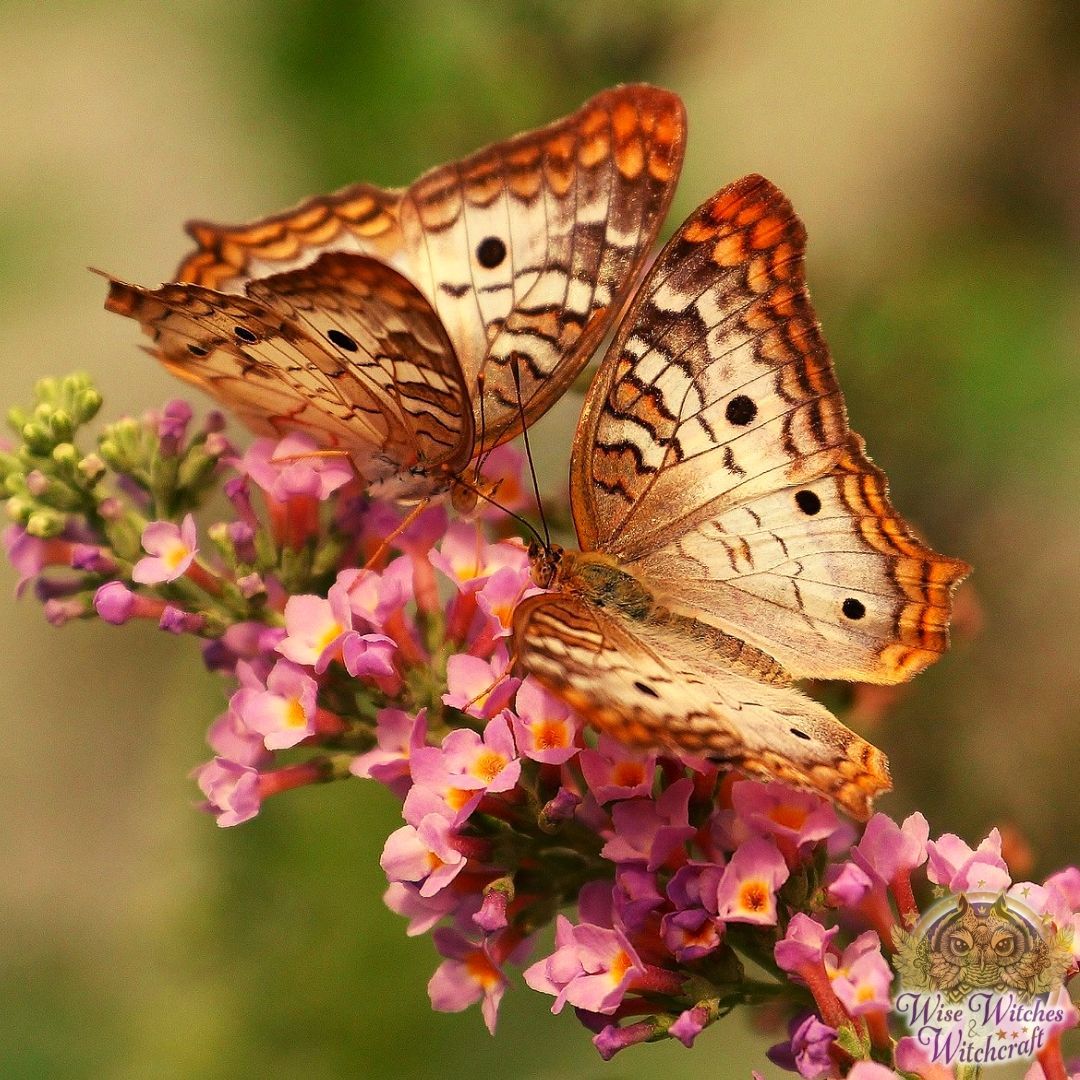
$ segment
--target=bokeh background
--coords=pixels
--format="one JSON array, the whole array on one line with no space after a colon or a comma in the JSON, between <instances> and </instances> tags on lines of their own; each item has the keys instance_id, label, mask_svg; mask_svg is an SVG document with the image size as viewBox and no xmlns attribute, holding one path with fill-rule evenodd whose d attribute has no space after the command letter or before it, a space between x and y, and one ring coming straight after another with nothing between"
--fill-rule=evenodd
<instances>
[{"instance_id":1,"label":"bokeh background","mask_svg":"<svg viewBox=\"0 0 1080 1080\"><path fill-rule=\"evenodd\" d=\"M922 808L935 828L979 839L992 824L1010 823L1031 842L1037 877L1078 856L1078 510L1076 251L1080 210L1076 7L1068 0L883 1L679 0L479 3L213 2L55 1L0 4L0 116L0 402L27 401L36 377L83 368L99 380L109 417L159 404L178 389L136 346L136 327L102 311L103 289L88 263L144 283L166 280L187 245L179 224L191 215L243 221L356 179L400 185L431 165L567 112L604 85L645 78L681 92L691 119L686 165L668 230L718 187L748 171L762 171L787 190L810 229L809 277L857 427L892 480L897 504L945 551L974 563L961 621L983 626L919 681L870 736L892 756L897 789L882 805L895 816ZM0 767L0 1075L7 1077L172 1077L747 1076L771 1039L735 1017L709 1030L692 1053L672 1045L638 1048L605 1067L570 1014L553 1018L538 994L509 993L494 1041L475 1012L450 1017L431 1013L424 988L436 954L381 905L380 845L400 819L389 795L355 781L273 800L255 822L226 832L195 812L187 771L204 758L203 731L224 700L193 645L137 626L47 628L35 603L3 602ZM559 490L578 401L569 401L542 425L544 484ZM10 597L15 575L4 565L0 590Z\"/></svg>"}]
</instances>

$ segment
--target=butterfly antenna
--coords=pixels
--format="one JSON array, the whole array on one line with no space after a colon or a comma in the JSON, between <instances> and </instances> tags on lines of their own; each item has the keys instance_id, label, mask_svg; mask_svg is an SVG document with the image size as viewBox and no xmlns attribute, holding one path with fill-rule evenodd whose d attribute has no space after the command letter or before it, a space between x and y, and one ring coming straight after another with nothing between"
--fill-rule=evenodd
<instances>
[{"instance_id":1,"label":"butterfly antenna","mask_svg":"<svg viewBox=\"0 0 1080 1080\"><path fill-rule=\"evenodd\" d=\"M510 358L510 366L515 386L519 414L524 445L528 462L537 506L544 533L544 547L546 551L551 552L551 543L549 530L542 502L530 444L529 435L522 399L521 391L519 362L516 354L512 354Z\"/></svg>"}]
</instances>

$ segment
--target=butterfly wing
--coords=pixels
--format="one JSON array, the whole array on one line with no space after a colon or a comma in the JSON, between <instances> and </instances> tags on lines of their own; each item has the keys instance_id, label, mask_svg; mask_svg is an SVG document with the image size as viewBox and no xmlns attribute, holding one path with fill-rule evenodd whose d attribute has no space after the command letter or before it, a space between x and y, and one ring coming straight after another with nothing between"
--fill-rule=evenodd
<instances>
[{"instance_id":1,"label":"butterfly wing","mask_svg":"<svg viewBox=\"0 0 1080 1080\"><path fill-rule=\"evenodd\" d=\"M574 516L583 548L608 551L643 580L653 584L672 607L708 621L771 654L795 677L845 678L888 683L907 679L946 649L952 590L969 570L965 563L937 555L919 541L889 503L884 475L864 455L862 438L851 432L829 354L807 295L803 267L805 230L785 196L766 179L751 175L722 190L692 215L662 252L642 285L591 389L575 441L572 474Z\"/></svg>"},{"instance_id":2,"label":"butterfly wing","mask_svg":"<svg viewBox=\"0 0 1080 1080\"><path fill-rule=\"evenodd\" d=\"M375 482L414 470L419 490L398 494L419 495L436 480L439 467L462 468L471 455L473 432L460 368L441 322L416 287L386 265L362 256L338 253L321 256L313 265L248 284L248 295L238 296L195 285L171 284L153 291L111 279L107 308L138 320L152 336L161 359L173 373L210 394L260 432L274 434L300 429L314 434L324 445L346 449L362 477Z\"/></svg>"},{"instance_id":3,"label":"butterfly wing","mask_svg":"<svg viewBox=\"0 0 1080 1080\"><path fill-rule=\"evenodd\" d=\"M234 228L196 221L188 229L199 247L180 264L178 279L236 292L251 278L304 265L326 251L359 251L390 263L420 288L446 326L470 388L477 424L484 430L483 450L498 445L520 430L521 412L529 424L550 407L587 363L631 289L655 239L674 190L683 156L686 117L676 94L638 84L607 90L561 121L489 147L461 161L435 168L402 192L359 185L303 203L293 211ZM475 386L483 376L483 416Z\"/></svg>"},{"instance_id":4,"label":"butterfly wing","mask_svg":"<svg viewBox=\"0 0 1080 1080\"><path fill-rule=\"evenodd\" d=\"M571 593L559 592L532 596L516 608L513 634L520 664L553 692L561 696L595 726L630 744L673 748L724 762L763 779L778 779L793 786L828 796L858 819L868 818L873 797L891 788L886 759L882 753L838 722L827 710L790 686L768 684L735 672L699 642L646 620L634 620L615 608L598 606Z\"/></svg>"}]
</instances>

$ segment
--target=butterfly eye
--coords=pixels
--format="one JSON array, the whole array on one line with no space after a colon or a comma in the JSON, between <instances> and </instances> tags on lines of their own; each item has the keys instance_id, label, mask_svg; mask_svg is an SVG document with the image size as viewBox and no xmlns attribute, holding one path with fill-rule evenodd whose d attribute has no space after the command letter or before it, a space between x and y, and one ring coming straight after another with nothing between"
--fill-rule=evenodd
<instances>
[{"instance_id":1,"label":"butterfly eye","mask_svg":"<svg viewBox=\"0 0 1080 1080\"><path fill-rule=\"evenodd\" d=\"M506 257L506 244L497 237L487 237L478 245L476 255L481 266L488 269L492 269L500 265Z\"/></svg>"},{"instance_id":2,"label":"butterfly eye","mask_svg":"<svg viewBox=\"0 0 1080 1080\"><path fill-rule=\"evenodd\" d=\"M752 422L756 416L758 411L756 403L746 395L737 395L728 402L725 412L726 419L735 426L745 426Z\"/></svg>"},{"instance_id":3,"label":"butterfly eye","mask_svg":"<svg viewBox=\"0 0 1080 1080\"><path fill-rule=\"evenodd\" d=\"M192 343L188 343L187 348L192 355L196 357L205 357L207 354L207 349Z\"/></svg>"},{"instance_id":4,"label":"butterfly eye","mask_svg":"<svg viewBox=\"0 0 1080 1080\"><path fill-rule=\"evenodd\" d=\"M809 490L800 490L795 495L795 501L799 509L808 516L816 515L821 509L821 501L817 494Z\"/></svg>"},{"instance_id":5,"label":"butterfly eye","mask_svg":"<svg viewBox=\"0 0 1080 1080\"><path fill-rule=\"evenodd\" d=\"M258 339L257 335L243 326L234 326L234 332L236 337L242 341L249 343L255 343Z\"/></svg>"},{"instance_id":6,"label":"butterfly eye","mask_svg":"<svg viewBox=\"0 0 1080 1080\"><path fill-rule=\"evenodd\" d=\"M326 336L331 343L344 350L350 352L354 352L358 351L358 345L350 336L339 330L333 328L327 331Z\"/></svg>"},{"instance_id":7,"label":"butterfly eye","mask_svg":"<svg viewBox=\"0 0 1080 1080\"><path fill-rule=\"evenodd\" d=\"M847 598L843 601L842 608L843 613L848 619L857 620L863 618L866 613L865 605L860 601L854 598Z\"/></svg>"}]
</instances>

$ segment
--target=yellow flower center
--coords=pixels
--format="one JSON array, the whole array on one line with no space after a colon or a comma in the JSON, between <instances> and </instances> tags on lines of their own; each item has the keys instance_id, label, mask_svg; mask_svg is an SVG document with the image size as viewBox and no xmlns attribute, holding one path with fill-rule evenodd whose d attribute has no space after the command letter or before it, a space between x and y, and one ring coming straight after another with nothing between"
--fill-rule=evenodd
<instances>
[{"instance_id":1,"label":"yellow flower center","mask_svg":"<svg viewBox=\"0 0 1080 1080\"><path fill-rule=\"evenodd\" d=\"M471 770L472 774L489 783L495 779L507 764L507 758L493 750L488 749L480 753L474 761Z\"/></svg>"},{"instance_id":2,"label":"yellow flower center","mask_svg":"<svg viewBox=\"0 0 1080 1080\"><path fill-rule=\"evenodd\" d=\"M769 891L762 882L753 880L742 883L739 893L739 902L743 911L754 913L759 913L767 910L769 905Z\"/></svg>"},{"instance_id":3,"label":"yellow flower center","mask_svg":"<svg viewBox=\"0 0 1080 1080\"><path fill-rule=\"evenodd\" d=\"M291 698L287 700L284 712L284 723L286 727L298 729L306 726L307 722L307 718L301 702L298 698Z\"/></svg>"},{"instance_id":4,"label":"yellow flower center","mask_svg":"<svg viewBox=\"0 0 1080 1080\"><path fill-rule=\"evenodd\" d=\"M161 557L166 566L171 570L176 570L181 563L189 556L190 551L181 541L170 545Z\"/></svg>"},{"instance_id":5,"label":"yellow flower center","mask_svg":"<svg viewBox=\"0 0 1080 1080\"><path fill-rule=\"evenodd\" d=\"M464 962L466 970L471 978L485 990L489 990L498 984L500 977L499 972L485 954L478 950L469 954Z\"/></svg>"},{"instance_id":6,"label":"yellow flower center","mask_svg":"<svg viewBox=\"0 0 1080 1080\"><path fill-rule=\"evenodd\" d=\"M530 725L535 747L540 750L561 749L569 745L567 725L561 721L551 720L543 720Z\"/></svg>"},{"instance_id":7,"label":"yellow flower center","mask_svg":"<svg viewBox=\"0 0 1080 1080\"><path fill-rule=\"evenodd\" d=\"M643 765L639 762L631 761L618 762L613 770L612 779L615 785L623 787L634 787L639 785L643 782L645 774Z\"/></svg>"},{"instance_id":8,"label":"yellow flower center","mask_svg":"<svg viewBox=\"0 0 1080 1080\"><path fill-rule=\"evenodd\" d=\"M631 967L632 962L629 956L625 951L620 949L613 959L610 968L610 976L613 982L617 984L621 982L626 972Z\"/></svg>"},{"instance_id":9,"label":"yellow flower center","mask_svg":"<svg viewBox=\"0 0 1080 1080\"><path fill-rule=\"evenodd\" d=\"M332 621L325 628L322 634L318 636L315 643L317 648L321 651L325 649L336 637L342 633L343 629L342 625L336 621Z\"/></svg>"}]
</instances>

